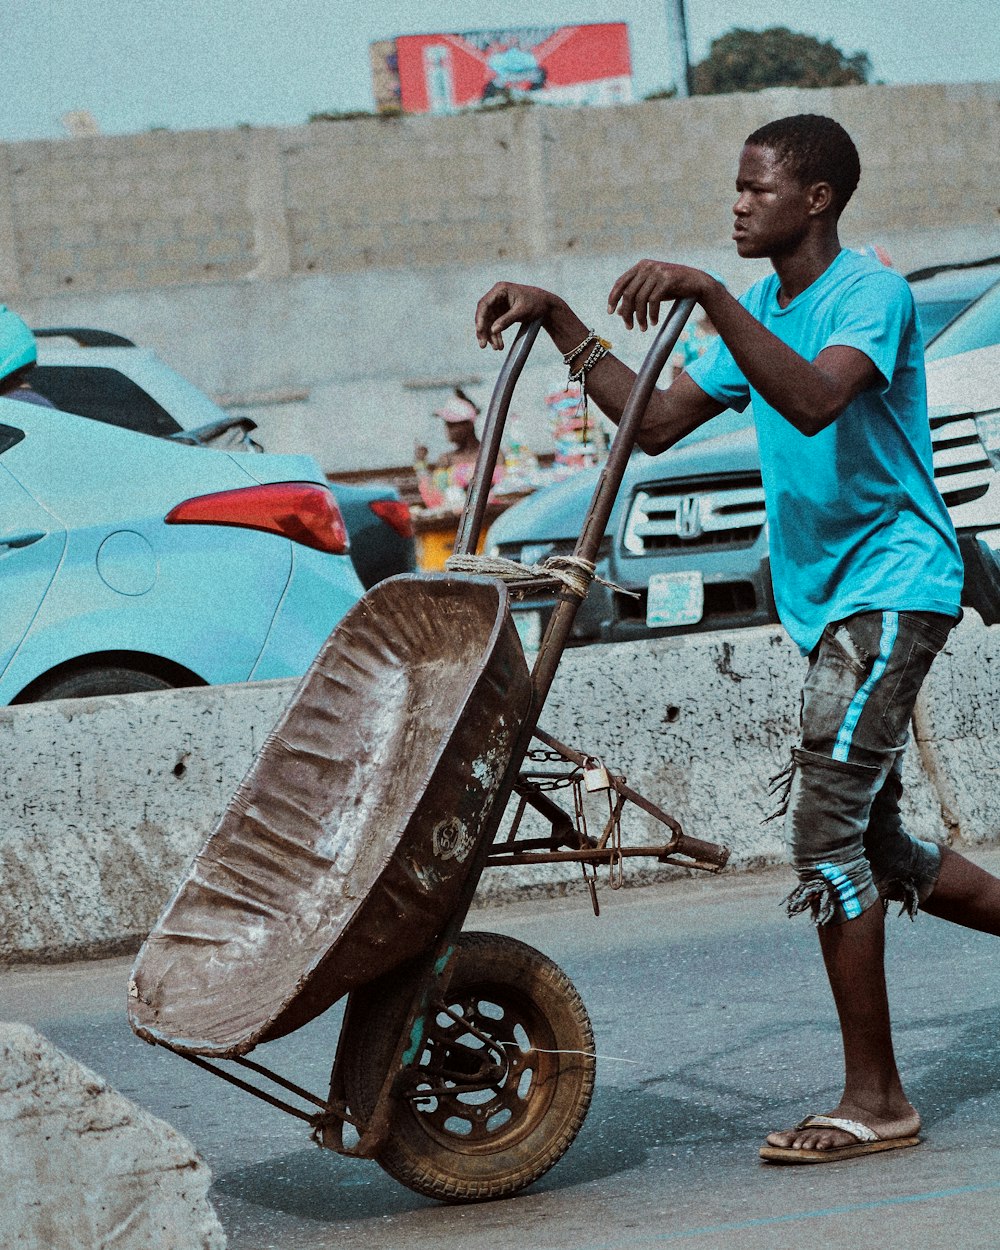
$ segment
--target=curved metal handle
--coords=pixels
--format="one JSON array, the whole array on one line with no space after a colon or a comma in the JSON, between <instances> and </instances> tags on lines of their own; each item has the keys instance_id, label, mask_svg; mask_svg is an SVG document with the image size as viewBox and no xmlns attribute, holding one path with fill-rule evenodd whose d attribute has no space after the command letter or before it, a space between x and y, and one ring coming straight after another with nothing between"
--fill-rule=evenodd
<instances>
[{"instance_id":1,"label":"curved metal handle","mask_svg":"<svg viewBox=\"0 0 1000 1250\"><path fill-rule=\"evenodd\" d=\"M675 301L650 347L636 377L620 418L617 431L589 507L574 555L592 564L596 563L598 550L611 514L655 384L695 305L695 300ZM538 710L543 704L569 636L580 602L574 595L561 594L549 621L532 672Z\"/></svg>"},{"instance_id":2,"label":"curved metal handle","mask_svg":"<svg viewBox=\"0 0 1000 1250\"><path fill-rule=\"evenodd\" d=\"M514 388L543 323L540 318L520 326L508 353L494 388L488 409L473 479L466 498L454 546L454 554L467 555L475 553L484 521L490 489Z\"/></svg>"},{"instance_id":3,"label":"curved metal handle","mask_svg":"<svg viewBox=\"0 0 1000 1250\"><path fill-rule=\"evenodd\" d=\"M578 557L594 562L640 430L648 403L660 374L695 306L694 300L680 300L673 304L648 351L637 374L618 423L618 428L591 503L575 553Z\"/></svg>"}]
</instances>

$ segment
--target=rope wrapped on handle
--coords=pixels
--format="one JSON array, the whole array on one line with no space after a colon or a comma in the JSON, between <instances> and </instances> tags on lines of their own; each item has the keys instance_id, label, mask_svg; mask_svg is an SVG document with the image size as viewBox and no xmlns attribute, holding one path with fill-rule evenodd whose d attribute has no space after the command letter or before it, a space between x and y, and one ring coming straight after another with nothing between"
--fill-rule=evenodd
<instances>
[{"instance_id":1,"label":"rope wrapped on handle","mask_svg":"<svg viewBox=\"0 0 1000 1250\"><path fill-rule=\"evenodd\" d=\"M637 592L629 591L597 575L594 563L573 555L552 555L540 563L529 565L507 558L483 555L451 555L446 561L446 570L451 573L480 575L495 577L505 582L557 583L581 600L585 597L593 580L616 591L638 597Z\"/></svg>"}]
</instances>

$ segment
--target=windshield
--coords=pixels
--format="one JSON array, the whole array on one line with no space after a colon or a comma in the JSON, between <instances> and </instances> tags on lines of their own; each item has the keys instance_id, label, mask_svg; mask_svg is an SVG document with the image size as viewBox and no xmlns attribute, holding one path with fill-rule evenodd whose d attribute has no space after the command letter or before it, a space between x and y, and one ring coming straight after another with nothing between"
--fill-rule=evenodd
<instances>
[{"instance_id":1,"label":"windshield","mask_svg":"<svg viewBox=\"0 0 1000 1250\"><path fill-rule=\"evenodd\" d=\"M917 305L920 323L925 343L930 343L948 323L968 306L968 301L960 299L919 302Z\"/></svg>"},{"instance_id":2,"label":"windshield","mask_svg":"<svg viewBox=\"0 0 1000 1250\"><path fill-rule=\"evenodd\" d=\"M929 361L951 356L1000 343L1000 281L991 287L943 330L927 347L925 358Z\"/></svg>"}]
</instances>

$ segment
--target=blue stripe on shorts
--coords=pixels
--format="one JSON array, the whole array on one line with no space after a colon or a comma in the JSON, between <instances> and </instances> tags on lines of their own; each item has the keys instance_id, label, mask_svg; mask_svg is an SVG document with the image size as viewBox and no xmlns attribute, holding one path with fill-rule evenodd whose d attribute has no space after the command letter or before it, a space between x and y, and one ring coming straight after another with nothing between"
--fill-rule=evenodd
<instances>
[{"instance_id":1,"label":"blue stripe on shorts","mask_svg":"<svg viewBox=\"0 0 1000 1250\"><path fill-rule=\"evenodd\" d=\"M842 906L847 919L852 919L860 916L863 910L856 891L849 879L838 866L828 863L816 865L818 870L836 891L838 899Z\"/></svg>"},{"instance_id":2,"label":"blue stripe on shorts","mask_svg":"<svg viewBox=\"0 0 1000 1250\"><path fill-rule=\"evenodd\" d=\"M848 760L854 733L867 701L886 668L897 636L899 613L886 611L882 613L882 629L879 654L867 679L857 691L848 708L843 722L839 730L832 755L832 759L844 762Z\"/></svg>"}]
</instances>

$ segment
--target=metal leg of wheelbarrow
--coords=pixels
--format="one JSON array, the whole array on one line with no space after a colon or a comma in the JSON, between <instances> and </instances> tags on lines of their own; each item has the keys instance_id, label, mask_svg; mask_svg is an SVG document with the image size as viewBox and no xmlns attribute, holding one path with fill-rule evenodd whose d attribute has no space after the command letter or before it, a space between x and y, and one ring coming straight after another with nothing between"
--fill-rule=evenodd
<instances>
[{"instance_id":1,"label":"metal leg of wheelbarrow","mask_svg":"<svg viewBox=\"0 0 1000 1250\"><path fill-rule=\"evenodd\" d=\"M389 1133L395 1100L406 1082L407 1073L419 1055L425 1032L425 1021L434 999L439 997L447 990L447 975L455 947L450 946L445 949L440 948L382 980L397 979L401 991L407 982L413 987L414 999L403 1023L394 1052L390 1058L371 1113L363 1124L354 1115L342 1115L337 1108L345 1106L349 1098L345 1070L351 1050L358 1042L357 1025L363 1013L363 1001L372 993L370 986L349 993L333 1067L327 1116L322 1129L321 1144L344 1154L370 1158L376 1157L383 1146ZM350 1122L358 1130L358 1141L349 1147L344 1140L344 1121Z\"/></svg>"},{"instance_id":2,"label":"metal leg of wheelbarrow","mask_svg":"<svg viewBox=\"0 0 1000 1250\"><path fill-rule=\"evenodd\" d=\"M421 1055L431 1004L443 1002L459 937L530 743L584 593L561 589L532 670L533 703L495 798L492 811L473 854L469 872L453 914L413 983L413 996L400 1033L400 1039L354 1153L377 1155L385 1142L393 1110L393 1100L409 1080L407 1070ZM620 419L618 431L603 469L574 555L592 568L657 379L694 307L692 300L677 301L660 328L638 374ZM521 327L504 364L488 408L476 470L459 526L455 554L468 555L476 550L484 520L489 491L512 393L542 323ZM344 1088L345 1053L353 1043L349 1018L342 1033L332 1081L335 1098Z\"/></svg>"}]
</instances>

